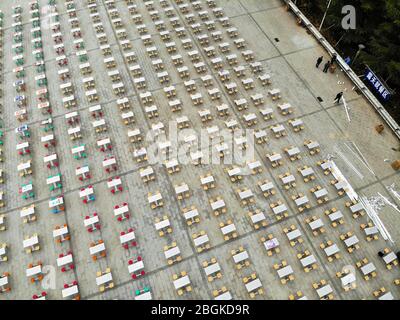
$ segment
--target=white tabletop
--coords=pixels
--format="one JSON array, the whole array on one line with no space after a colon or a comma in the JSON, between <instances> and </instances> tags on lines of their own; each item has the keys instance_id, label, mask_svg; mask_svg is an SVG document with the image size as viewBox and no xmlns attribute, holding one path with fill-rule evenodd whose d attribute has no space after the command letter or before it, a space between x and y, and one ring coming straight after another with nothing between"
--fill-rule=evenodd
<instances>
[{"instance_id":1,"label":"white tabletop","mask_svg":"<svg viewBox=\"0 0 400 320\"><path fill-rule=\"evenodd\" d=\"M86 197L94 193L94 191L93 187L88 187L84 189L79 192L80 197L83 198L81 197Z\"/></svg>"},{"instance_id":2,"label":"white tabletop","mask_svg":"<svg viewBox=\"0 0 400 320\"><path fill-rule=\"evenodd\" d=\"M141 261L137 261L130 265L128 265L128 272L131 274L143 269L144 269L144 264L142 259Z\"/></svg>"},{"instance_id":3,"label":"white tabletop","mask_svg":"<svg viewBox=\"0 0 400 320\"><path fill-rule=\"evenodd\" d=\"M165 258L167 259L171 258L180 254L180 250L178 246L176 246L164 252Z\"/></svg>"},{"instance_id":4,"label":"white tabletop","mask_svg":"<svg viewBox=\"0 0 400 320\"><path fill-rule=\"evenodd\" d=\"M120 240L121 244L123 244L127 242L131 241L135 239L135 233L132 231L130 232L120 236Z\"/></svg>"},{"instance_id":5,"label":"white tabletop","mask_svg":"<svg viewBox=\"0 0 400 320\"><path fill-rule=\"evenodd\" d=\"M213 210L215 210L225 207L225 203L223 199L220 199L216 201L211 203L211 206Z\"/></svg>"},{"instance_id":6,"label":"white tabletop","mask_svg":"<svg viewBox=\"0 0 400 320\"><path fill-rule=\"evenodd\" d=\"M33 205L26 208L23 208L20 212L20 216L21 218L31 215L35 213L35 208Z\"/></svg>"},{"instance_id":7,"label":"white tabletop","mask_svg":"<svg viewBox=\"0 0 400 320\"><path fill-rule=\"evenodd\" d=\"M254 281L248 282L245 286L246 288L249 293L254 291L261 287L262 287L262 285L260 279L256 278L258 279L252 280Z\"/></svg>"},{"instance_id":8,"label":"white tabletop","mask_svg":"<svg viewBox=\"0 0 400 320\"><path fill-rule=\"evenodd\" d=\"M89 251L91 255L94 255L105 250L105 244L103 243L99 243L101 244L98 244L94 246L89 248Z\"/></svg>"},{"instance_id":9,"label":"white tabletop","mask_svg":"<svg viewBox=\"0 0 400 320\"><path fill-rule=\"evenodd\" d=\"M237 264L249 258L249 256L246 250L245 250L241 252L234 255L233 254L233 259L235 263L236 264Z\"/></svg>"},{"instance_id":10,"label":"white tabletop","mask_svg":"<svg viewBox=\"0 0 400 320\"><path fill-rule=\"evenodd\" d=\"M315 257L312 255L308 255L310 256L307 256L301 259L300 261L303 267L308 267L310 265L314 264L316 261Z\"/></svg>"},{"instance_id":11,"label":"white tabletop","mask_svg":"<svg viewBox=\"0 0 400 320\"><path fill-rule=\"evenodd\" d=\"M58 229L53 230L53 236L54 238L64 235L68 233L68 227L66 226L63 227Z\"/></svg>"},{"instance_id":12,"label":"white tabletop","mask_svg":"<svg viewBox=\"0 0 400 320\"><path fill-rule=\"evenodd\" d=\"M152 298L151 292L146 292L144 293L139 295L135 297L135 300L151 300Z\"/></svg>"},{"instance_id":13,"label":"white tabletop","mask_svg":"<svg viewBox=\"0 0 400 320\"><path fill-rule=\"evenodd\" d=\"M234 224L233 223L228 225L227 225L221 228L221 231L223 235L225 235L233 232L236 231L236 228Z\"/></svg>"},{"instance_id":14,"label":"white tabletop","mask_svg":"<svg viewBox=\"0 0 400 320\"><path fill-rule=\"evenodd\" d=\"M349 247L353 246L359 242L358 238L356 238L358 237L354 235L344 240L344 244L345 243L347 247Z\"/></svg>"},{"instance_id":15,"label":"white tabletop","mask_svg":"<svg viewBox=\"0 0 400 320\"><path fill-rule=\"evenodd\" d=\"M194 243L196 247L197 247L205 243L209 242L209 239L207 234L206 234L202 236L200 236L194 239Z\"/></svg>"},{"instance_id":16,"label":"white tabletop","mask_svg":"<svg viewBox=\"0 0 400 320\"><path fill-rule=\"evenodd\" d=\"M324 250L327 256L329 257L339 252L339 249L337 245L335 244L334 244L330 246L325 248Z\"/></svg>"},{"instance_id":17,"label":"white tabletop","mask_svg":"<svg viewBox=\"0 0 400 320\"><path fill-rule=\"evenodd\" d=\"M29 277L33 276L42 272L42 270L41 265L36 265L38 266L35 266L31 268L26 269L26 276Z\"/></svg>"},{"instance_id":18,"label":"white tabletop","mask_svg":"<svg viewBox=\"0 0 400 320\"><path fill-rule=\"evenodd\" d=\"M170 226L170 222L169 219L165 219L165 220L155 223L155 227L157 231L158 230L166 228Z\"/></svg>"},{"instance_id":19,"label":"white tabletop","mask_svg":"<svg viewBox=\"0 0 400 320\"><path fill-rule=\"evenodd\" d=\"M190 280L187 274L186 276L179 278L173 282L174 286L176 290L180 289L180 288L188 286L190 284Z\"/></svg>"},{"instance_id":20,"label":"white tabletop","mask_svg":"<svg viewBox=\"0 0 400 320\"><path fill-rule=\"evenodd\" d=\"M215 297L215 300L232 300L232 296L229 291L226 292L221 294Z\"/></svg>"},{"instance_id":21,"label":"white tabletop","mask_svg":"<svg viewBox=\"0 0 400 320\"><path fill-rule=\"evenodd\" d=\"M273 210L274 214L278 215L279 214L287 211L287 208L285 204L281 204L281 205L276 206L271 209Z\"/></svg>"},{"instance_id":22,"label":"white tabletop","mask_svg":"<svg viewBox=\"0 0 400 320\"><path fill-rule=\"evenodd\" d=\"M384 260L386 264L390 264L392 262L397 259L397 257L395 253L393 252L391 252L389 253L384 256L383 255L383 260Z\"/></svg>"},{"instance_id":23,"label":"white tabletop","mask_svg":"<svg viewBox=\"0 0 400 320\"><path fill-rule=\"evenodd\" d=\"M311 221L309 224L310 228L313 230L319 229L319 228L323 227L324 224L323 223L321 219L316 219L318 220Z\"/></svg>"},{"instance_id":24,"label":"white tabletop","mask_svg":"<svg viewBox=\"0 0 400 320\"><path fill-rule=\"evenodd\" d=\"M217 263L213 263L215 264L208 265L208 266L204 268L204 270L207 276L214 274L220 271L221 269L220 265Z\"/></svg>"},{"instance_id":25,"label":"white tabletop","mask_svg":"<svg viewBox=\"0 0 400 320\"><path fill-rule=\"evenodd\" d=\"M120 178L116 178L112 179L113 180L107 182L108 189L109 188L114 188L122 184L122 182Z\"/></svg>"},{"instance_id":26,"label":"white tabletop","mask_svg":"<svg viewBox=\"0 0 400 320\"><path fill-rule=\"evenodd\" d=\"M289 276L287 275L293 274L293 270L291 266L289 265L286 266L278 270L277 271L279 277L282 278Z\"/></svg>"},{"instance_id":27,"label":"white tabletop","mask_svg":"<svg viewBox=\"0 0 400 320\"><path fill-rule=\"evenodd\" d=\"M255 224L266 219L265 214L263 212L259 212L259 213L254 214L250 216L252 223Z\"/></svg>"},{"instance_id":28,"label":"white tabletop","mask_svg":"<svg viewBox=\"0 0 400 320\"><path fill-rule=\"evenodd\" d=\"M300 237L301 235L301 233L299 229L296 229L286 234L289 240L290 241L291 241Z\"/></svg>"},{"instance_id":29,"label":"white tabletop","mask_svg":"<svg viewBox=\"0 0 400 320\"><path fill-rule=\"evenodd\" d=\"M322 298L328 295L333 292L333 290L329 284L327 285L326 285L316 290L318 295L319 295L320 298Z\"/></svg>"},{"instance_id":30,"label":"white tabletop","mask_svg":"<svg viewBox=\"0 0 400 320\"><path fill-rule=\"evenodd\" d=\"M99 218L98 216L94 216L87 219L84 219L84 226L87 227L99 222Z\"/></svg>"},{"instance_id":31,"label":"white tabletop","mask_svg":"<svg viewBox=\"0 0 400 320\"><path fill-rule=\"evenodd\" d=\"M73 262L73 258L72 254L68 254L70 255L63 256L65 257L57 258L57 266L60 267L64 266L65 265L69 264Z\"/></svg>"},{"instance_id":32,"label":"white tabletop","mask_svg":"<svg viewBox=\"0 0 400 320\"><path fill-rule=\"evenodd\" d=\"M73 295L75 295L79 293L79 290L77 285L72 285L74 286L71 286L62 290L62 297L65 298L69 297Z\"/></svg>"},{"instance_id":33,"label":"white tabletop","mask_svg":"<svg viewBox=\"0 0 400 320\"><path fill-rule=\"evenodd\" d=\"M376 270L376 269L375 265L371 262L361 267L361 272L362 270L363 275L367 275L371 273Z\"/></svg>"},{"instance_id":34,"label":"white tabletop","mask_svg":"<svg viewBox=\"0 0 400 320\"><path fill-rule=\"evenodd\" d=\"M118 208L114 209L114 215L117 216L128 212L129 210L129 209L128 205L123 205L125 206L122 206Z\"/></svg>"},{"instance_id":35,"label":"white tabletop","mask_svg":"<svg viewBox=\"0 0 400 320\"><path fill-rule=\"evenodd\" d=\"M106 273L101 276L96 278L96 284L99 286L112 281L112 274L110 273Z\"/></svg>"},{"instance_id":36,"label":"white tabletop","mask_svg":"<svg viewBox=\"0 0 400 320\"><path fill-rule=\"evenodd\" d=\"M39 241L38 236L34 236L30 238L23 241L23 247L26 248L31 247L39 243Z\"/></svg>"}]
</instances>

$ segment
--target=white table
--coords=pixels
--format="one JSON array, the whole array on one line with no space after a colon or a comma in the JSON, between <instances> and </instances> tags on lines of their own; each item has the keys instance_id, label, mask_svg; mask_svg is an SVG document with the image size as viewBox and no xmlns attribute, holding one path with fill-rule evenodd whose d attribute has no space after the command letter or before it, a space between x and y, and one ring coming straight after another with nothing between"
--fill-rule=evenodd
<instances>
[{"instance_id":1,"label":"white table","mask_svg":"<svg viewBox=\"0 0 400 320\"><path fill-rule=\"evenodd\" d=\"M213 263L215 264L208 265L208 266L204 268L204 270L207 276L212 275L220 271L221 269L220 265L217 263Z\"/></svg>"},{"instance_id":2,"label":"white table","mask_svg":"<svg viewBox=\"0 0 400 320\"><path fill-rule=\"evenodd\" d=\"M354 235L344 240L344 242L347 247L351 247L358 243L359 242L359 238L358 240L357 236Z\"/></svg>"},{"instance_id":3,"label":"white table","mask_svg":"<svg viewBox=\"0 0 400 320\"><path fill-rule=\"evenodd\" d=\"M207 236L206 234L201 236L200 236L194 239L194 243L196 247L198 247L208 242L209 242L208 234Z\"/></svg>"},{"instance_id":4,"label":"white table","mask_svg":"<svg viewBox=\"0 0 400 320\"><path fill-rule=\"evenodd\" d=\"M233 259L235 263L236 264L237 264L245 260L249 259L249 256L246 250L244 251L243 251L234 255L233 254Z\"/></svg>"},{"instance_id":5,"label":"white table","mask_svg":"<svg viewBox=\"0 0 400 320\"><path fill-rule=\"evenodd\" d=\"M128 265L128 272L131 274L141 270L144 269L144 264L142 259L141 261L137 261L130 265Z\"/></svg>"},{"instance_id":6,"label":"white table","mask_svg":"<svg viewBox=\"0 0 400 320\"><path fill-rule=\"evenodd\" d=\"M364 275L368 275L375 271L376 269L375 265L371 262L361 267L361 271L363 274Z\"/></svg>"},{"instance_id":7,"label":"white table","mask_svg":"<svg viewBox=\"0 0 400 320\"><path fill-rule=\"evenodd\" d=\"M168 259L169 259L176 256L180 254L180 250L178 246L176 246L164 252L165 258Z\"/></svg>"},{"instance_id":8,"label":"white table","mask_svg":"<svg viewBox=\"0 0 400 320\"><path fill-rule=\"evenodd\" d=\"M57 258L57 266L60 267L64 266L65 265L69 264L73 262L73 258L72 254L68 254L70 255L63 256L65 257Z\"/></svg>"},{"instance_id":9,"label":"white table","mask_svg":"<svg viewBox=\"0 0 400 320\"><path fill-rule=\"evenodd\" d=\"M96 278L96 284L99 286L112 281L112 275L111 273L107 273L102 275L101 276Z\"/></svg>"},{"instance_id":10,"label":"white table","mask_svg":"<svg viewBox=\"0 0 400 320\"><path fill-rule=\"evenodd\" d=\"M179 278L173 282L174 286L176 290L180 289L180 288L188 286L190 284L190 280L187 274L186 276Z\"/></svg>"},{"instance_id":11,"label":"white table","mask_svg":"<svg viewBox=\"0 0 400 320\"><path fill-rule=\"evenodd\" d=\"M130 232L120 236L120 240L121 244L122 244L126 243L135 239L135 233L132 231Z\"/></svg>"},{"instance_id":12,"label":"white table","mask_svg":"<svg viewBox=\"0 0 400 320\"><path fill-rule=\"evenodd\" d=\"M293 270L291 266L289 265L287 266L286 266L278 270L277 271L279 278L284 278L290 275L291 274L293 274Z\"/></svg>"},{"instance_id":13,"label":"white table","mask_svg":"<svg viewBox=\"0 0 400 320\"><path fill-rule=\"evenodd\" d=\"M101 244L98 244L94 246L89 248L90 255L94 255L103 251L105 251L105 244L103 243L99 243Z\"/></svg>"},{"instance_id":14,"label":"white table","mask_svg":"<svg viewBox=\"0 0 400 320\"><path fill-rule=\"evenodd\" d=\"M248 282L245 286L248 292L250 293L256 290L261 287L262 287L262 285L260 279L258 279L258 278L250 282Z\"/></svg>"},{"instance_id":15,"label":"white table","mask_svg":"<svg viewBox=\"0 0 400 320\"><path fill-rule=\"evenodd\" d=\"M39 243L39 241L38 236L34 236L30 238L23 241L23 247L25 248L32 247L37 244Z\"/></svg>"},{"instance_id":16,"label":"white table","mask_svg":"<svg viewBox=\"0 0 400 320\"><path fill-rule=\"evenodd\" d=\"M305 257L300 260L301 263L304 268L309 266L317 262L316 261L316 260L314 256L312 255L310 255Z\"/></svg>"},{"instance_id":17,"label":"white table","mask_svg":"<svg viewBox=\"0 0 400 320\"><path fill-rule=\"evenodd\" d=\"M289 241L290 241L294 240L298 238L302 235L299 229L297 229L287 233L286 235L287 235Z\"/></svg>"},{"instance_id":18,"label":"white table","mask_svg":"<svg viewBox=\"0 0 400 320\"><path fill-rule=\"evenodd\" d=\"M327 285L326 285L316 290L319 297L322 298L328 295L333 292L333 290L329 284Z\"/></svg>"},{"instance_id":19,"label":"white table","mask_svg":"<svg viewBox=\"0 0 400 320\"><path fill-rule=\"evenodd\" d=\"M228 225L227 225L221 228L221 231L223 235L226 235L231 233L237 230L236 229L236 228L234 224L233 223Z\"/></svg>"},{"instance_id":20,"label":"white table","mask_svg":"<svg viewBox=\"0 0 400 320\"><path fill-rule=\"evenodd\" d=\"M75 295L79 293L79 290L77 285L72 285L74 286L71 286L62 290L62 297L65 298Z\"/></svg>"},{"instance_id":21,"label":"white table","mask_svg":"<svg viewBox=\"0 0 400 320\"><path fill-rule=\"evenodd\" d=\"M26 269L26 275L27 277L31 277L41 273L42 271L41 265L36 265L38 266L35 266L31 268Z\"/></svg>"},{"instance_id":22,"label":"white table","mask_svg":"<svg viewBox=\"0 0 400 320\"><path fill-rule=\"evenodd\" d=\"M91 226L99 222L99 218L98 216L94 216L84 220L84 226L86 227Z\"/></svg>"},{"instance_id":23,"label":"white table","mask_svg":"<svg viewBox=\"0 0 400 320\"><path fill-rule=\"evenodd\" d=\"M129 210L129 209L128 205L124 205L124 206L116 208L115 210L114 208L114 215L117 216L121 215L128 212Z\"/></svg>"},{"instance_id":24,"label":"white table","mask_svg":"<svg viewBox=\"0 0 400 320\"><path fill-rule=\"evenodd\" d=\"M331 256L334 255L339 252L339 249L336 244L334 244L330 246L325 248L324 250L328 258L329 257Z\"/></svg>"},{"instance_id":25,"label":"white table","mask_svg":"<svg viewBox=\"0 0 400 320\"><path fill-rule=\"evenodd\" d=\"M232 296L229 291L226 292L221 294L215 297L215 300L232 300Z\"/></svg>"}]
</instances>

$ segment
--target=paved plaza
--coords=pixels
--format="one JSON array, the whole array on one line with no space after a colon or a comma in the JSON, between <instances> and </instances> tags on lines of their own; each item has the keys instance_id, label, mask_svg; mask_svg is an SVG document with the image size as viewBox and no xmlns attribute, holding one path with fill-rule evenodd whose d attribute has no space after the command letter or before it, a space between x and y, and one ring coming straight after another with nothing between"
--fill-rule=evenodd
<instances>
[{"instance_id":1,"label":"paved plaza","mask_svg":"<svg viewBox=\"0 0 400 320\"><path fill-rule=\"evenodd\" d=\"M249 299L355 299L400 298L398 261L395 255L400 239L400 213L388 204L374 209L391 239L386 240L368 216L366 208L354 209L360 202L351 198L355 193L359 199L375 199L381 195L400 208L400 199L386 187L392 185L400 193L399 174L389 164L400 157L397 138L369 103L340 69L326 74L314 66L318 56L331 59L316 40L299 25L280 0L156 0L152 1L96 0L39 0L35 2L2 0L0 4L2 14L2 136L1 157L0 259L0 300L41 298L54 299L128 299L151 297L155 299L212 299L216 298ZM180 144L189 150L189 163L152 163L149 153L155 144L148 139L150 133L157 134L163 124L167 142L171 123L202 133L215 136L209 149L223 156L220 163L199 163L188 135ZM244 164L224 164L225 153L217 131L250 129L254 139L254 159ZM334 104L334 96L344 90L350 121L342 103ZM380 135L374 128L381 123L385 127ZM23 95L24 99L20 106L14 97ZM338 212L343 216L334 221L333 215ZM323 167L334 162L336 169ZM66 234L56 233L65 226ZM301 173L311 167L309 176ZM335 169L345 181L334 175ZM301 204L295 200L307 199Z\"/></svg>"}]
</instances>

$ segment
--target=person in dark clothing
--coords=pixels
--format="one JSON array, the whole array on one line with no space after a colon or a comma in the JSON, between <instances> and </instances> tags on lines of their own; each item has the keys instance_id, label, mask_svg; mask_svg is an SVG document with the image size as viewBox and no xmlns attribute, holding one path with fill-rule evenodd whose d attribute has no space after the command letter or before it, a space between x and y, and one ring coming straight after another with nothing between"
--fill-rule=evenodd
<instances>
[{"instance_id":1,"label":"person in dark clothing","mask_svg":"<svg viewBox=\"0 0 400 320\"><path fill-rule=\"evenodd\" d=\"M343 95L343 92L339 92L336 96L334 100L337 104L339 103Z\"/></svg>"},{"instance_id":2,"label":"person in dark clothing","mask_svg":"<svg viewBox=\"0 0 400 320\"><path fill-rule=\"evenodd\" d=\"M323 72L326 73L327 73L328 70L330 66L330 61L327 61L324 66Z\"/></svg>"},{"instance_id":3,"label":"person in dark clothing","mask_svg":"<svg viewBox=\"0 0 400 320\"><path fill-rule=\"evenodd\" d=\"M335 54L334 53L331 59L330 64L332 65L336 62L337 58L337 55Z\"/></svg>"},{"instance_id":4,"label":"person in dark clothing","mask_svg":"<svg viewBox=\"0 0 400 320\"><path fill-rule=\"evenodd\" d=\"M323 56L322 56L317 59L316 68L319 68L319 66L322 62L323 60Z\"/></svg>"}]
</instances>

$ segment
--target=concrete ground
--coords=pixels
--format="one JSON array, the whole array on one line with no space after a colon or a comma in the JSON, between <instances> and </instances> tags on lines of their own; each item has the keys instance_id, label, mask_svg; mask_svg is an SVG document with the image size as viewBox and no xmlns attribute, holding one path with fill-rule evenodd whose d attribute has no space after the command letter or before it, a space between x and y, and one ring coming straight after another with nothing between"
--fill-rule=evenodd
<instances>
[{"instance_id":1,"label":"concrete ground","mask_svg":"<svg viewBox=\"0 0 400 320\"><path fill-rule=\"evenodd\" d=\"M155 163L156 180L147 184L142 182L138 169L148 164L138 164L132 157L133 145L128 142L127 127L122 124L116 100L87 6L87 1L75 1L78 17L108 129L106 133L96 134L91 126L92 118L88 109L92 105L86 99L64 0L56 1L72 80L77 100L83 135L89 157L85 160L74 160L69 150L78 143L70 141L64 116L68 111L61 103L60 83L51 29L42 21L42 36L57 145L56 150L60 162L59 170L48 170L41 159L48 153L40 141L42 134L40 122L47 117L36 108L36 70L32 53L30 13L28 1L6 0L0 2L0 8L4 14L3 65L3 79L4 161L1 166L7 178L1 188L5 195L5 205L0 212L6 214L7 231L0 232L0 243L7 243L9 262L0 262L0 273L10 272L11 292L0 295L0 299L31 299L32 295L47 291L49 299L61 299L62 284L78 280L81 299L133 299L135 290L149 285L154 299L213 299L212 292L224 286L229 289L234 299L249 299L242 278L256 271L266 293L256 299L283 299L300 290L310 299L319 299L311 284L324 279L332 286L335 299L374 299L372 292L384 286L397 300L400 296L399 289L393 282L399 275L399 267L388 271L376 252L386 247L396 252L400 241L399 214L388 205L379 210L380 217L395 243L381 239L368 243L360 226L368 220L365 216L354 220L346 205L347 196L339 196L330 182L332 176L325 176L316 163L330 154L334 155L336 163L358 194L373 197L380 193L399 206L400 202L385 188L395 182L400 189L399 176L385 159L394 160L400 155L391 149L400 143L386 124L382 134L378 135L373 127L383 122L369 103L352 89L353 85L340 70L326 74L315 68L316 57L326 54L313 37L301 28L278 0L216 0L217 6L221 7L262 66L264 71L271 75L272 85L265 87L261 85L220 23L216 22L216 29L222 31L223 39L238 56L239 64L246 65L246 76L254 78L256 88L246 91L224 58L222 67L231 72L231 80L237 83L239 91L236 97L229 96L188 23L174 0L165 0L172 7L195 48L199 51L216 88L222 93L221 101L212 101L198 74L158 1L154 1L154 6L166 24L190 73L204 99L203 107L194 106L143 2L137 2L138 11L142 16L161 58L183 104L181 113L172 113L149 56L124 1L114 1L147 82L147 90L136 88L119 44L104 0L96 1L103 25L136 119L130 129L139 128L144 133L150 132L152 124L162 121L166 127L179 116L186 115L196 133L214 124L223 130L226 119L236 119L242 128L246 129L242 114L254 112L259 122L251 129L268 129L268 144L256 145L255 159L262 162L263 172L255 175L246 175L239 184L231 183L223 165L183 165L180 173L169 175L164 166ZM12 47L13 27L12 8L15 4L24 7L22 13L29 122L32 135L30 139L34 174L28 178L19 177L16 167L23 160L14 149L20 138L13 131L21 124L15 119L13 57ZM124 189L122 193L111 195L105 183L109 177L100 166L105 155L97 150L96 141L101 137L111 138ZM357 289L344 292L336 273L366 257L377 267L377 277L366 282L357 269ZM31 284L25 275L26 265L39 260L56 269L56 287L48 289L45 284ZM49 213L48 200L56 194L49 191L46 177L61 172L66 211L57 215ZM86 185L75 177L75 168L84 164L90 165L96 201L88 205L83 204L79 196L79 189ZM189 275L194 290L180 297L174 289L172 275L185 270ZM138 94L145 91L151 91L159 111L159 117L148 120ZM250 98L254 93L263 93L265 105L274 108L274 119L267 121L263 120ZM100 294L96 281L96 272L111 267L115 288ZM209 283L202 267L202 262L216 257L222 269L222 278ZM128 259L142 255L147 275L137 280L132 280L128 272ZM293 267L295 280L285 285L281 284L273 265L283 260ZM249 253L251 263L249 267L236 270L230 251L243 245ZM134 226L138 244L136 249L124 250L119 243L119 232ZM318 269L308 273L304 273L296 254L309 250L318 260ZM169 267L164 256L163 247L176 241L184 260ZM62 273L55 263L58 254L73 250L75 271ZM281 252L269 258L259 238L272 233L280 242ZM329 239L339 246L342 258L329 263L319 245ZM205 230L210 239L211 249L199 254L193 244L192 233ZM89 253L89 243L100 238L105 241L107 257L93 262ZM246 212L257 208L264 211L268 222L266 227L255 231ZM61 245L55 243L52 234L54 226L68 223L72 240ZM165 214L169 216L174 232L161 238L154 226L154 219ZM360 240L360 249L349 255L339 236L351 230ZM323 211L333 207L340 209L345 215L345 224L333 229ZM188 227L180 210L193 204L199 209L201 223ZM313 208L299 214L290 195L300 191L309 197ZM121 224L113 216L113 206L128 201L133 217ZM34 233L39 235L41 250L33 254L26 254L21 244L25 237ZM102 229L88 234L83 225L83 217L94 212L99 213ZM248 186L255 195L255 205L242 207L234 190ZM239 235L235 240L224 241L218 224L232 219ZM283 229L292 225L301 230L304 242L291 248ZM24 225L18 211L31 203L35 203L38 221ZM269 205L279 199L289 207L289 217L280 221L276 220ZM313 216L321 217L325 225L326 233L315 237L304 219ZM308 190L318 183L329 191L329 202L320 206ZM208 200L220 195L227 203L227 214L214 217ZM304 183L297 173L297 168L306 164L313 167L316 174L316 183ZM267 199L263 197L256 183L266 179L275 183L277 194ZM23 200L18 193L19 185L33 181L36 196L34 200ZM161 191L164 202L164 208L152 210L147 202L147 193ZM288 191L283 188L278 176L288 171L296 176L297 188ZM176 201L174 186L185 181L191 190L191 197L181 202ZM201 188L199 176L211 171L216 180L216 188L207 192ZM302 159L291 163L282 150L291 145L301 148ZM273 170L265 155L274 151L282 153L284 165ZM317 140L321 146L321 154L310 156L303 145L305 139ZM347 118L343 105L335 105L333 100L336 93L345 90L351 122ZM281 122L286 128L287 136L276 140L268 127ZM293 118L302 118L306 129L296 134L286 121ZM286 101L295 107L292 115L284 116L278 112L277 105ZM242 112L235 109L233 100L241 97L249 100L249 110ZM209 107L214 120L202 124L197 111ZM214 106L226 102L230 107L228 118L220 118ZM280 88L283 99L274 102L267 96L270 88ZM200 24L200 19L189 1L183 1ZM216 19L204 0L201 10L209 10L210 19ZM354 148L358 147L367 163L361 161ZM218 49L218 44L211 39L210 44L217 48L217 55L224 56ZM40 8L46 7L47 0L39 0Z\"/></svg>"}]
</instances>

